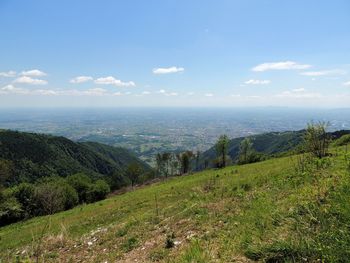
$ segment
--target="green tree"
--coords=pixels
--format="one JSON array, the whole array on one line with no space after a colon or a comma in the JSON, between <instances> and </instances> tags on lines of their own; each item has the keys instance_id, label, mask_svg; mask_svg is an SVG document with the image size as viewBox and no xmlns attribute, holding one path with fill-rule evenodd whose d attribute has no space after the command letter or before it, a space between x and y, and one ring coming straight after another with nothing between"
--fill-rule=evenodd
<instances>
[{"instance_id":1,"label":"green tree","mask_svg":"<svg viewBox=\"0 0 350 263\"><path fill-rule=\"evenodd\" d=\"M42 183L36 187L36 200L38 207L38 214L43 215L51 214L64 210L65 202L65 197L63 192L57 185L52 182L44 182L46 183Z\"/></svg>"},{"instance_id":2,"label":"green tree","mask_svg":"<svg viewBox=\"0 0 350 263\"><path fill-rule=\"evenodd\" d=\"M131 181L132 188L138 181L140 176L141 176L143 172L142 168L138 163L134 162L129 165L126 172L128 177Z\"/></svg>"},{"instance_id":3,"label":"green tree","mask_svg":"<svg viewBox=\"0 0 350 263\"><path fill-rule=\"evenodd\" d=\"M199 166L200 160L200 156L201 152L198 150L197 149L196 158L196 169L197 171L201 168Z\"/></svg>"},{"instance_id":4,"label":"green tree","mask_svg":"<svg viewBox=\"0 0 350 263\"><path fill-rule=\"evenodd\" d=\"M218 158L221 159L221 167L226 167L226 157L228 150L229 139L227 135L221 135L215 145L215 147L217 154Z\"/></svg>"},{"instance_id":5,"label":"green tree","mask_svg":"<svg viewBox=\"0 0 350 263\"><path fill-rule=\"evenodd\" d=\"M324 122L320 122L316 123L310 123L308 124L304 138L304 142L305 146L307 152L309 152L318 158L322 158L326 156L328 152L329 145L331 140L326 130L328 126L328 123Z\"/></svg>"},{"instance_id":6,"label":"green tree","mask_svg":"<svg viewBox=\"0 0 350 263\"><path fill-rule=\"evenodd\" d=\"M186 151L180 155L181 169L181 174L185 174L189 172L190 170L191 159L193 158L193 153L190 151Z\"/></svg>"},{"instance_id":7,"label":"green tree","mask_svg":"<svg viewBox=\"0 0 350 263\"><path fill-rule=\"evenodd\" d=\"M254 151L252 142L251 142L250 138L246 138L242 140L240 144L239 159L238 163L243 164L250 163L251 155L252 155Z\"/></svg>"},{"instance_id":8,"label":"green tree","mask_svg":"<svg viewBox=\"0 0 350 263\"><path fill-rule=\"evenodd\" d=\"M157 153L156 158L156 163L157 175L158 177L162 176L163 168L164 167L163 162L162 154L161 153Z\"/></svg>"},{"instance_id":9,"label":"green tree","mask_svg":"<svg viewBox=\"0 0 350 263\"><path fill-rule=\"evenodd\" d=\"M91 184L90 188L87 194L87 198L88 202L93 202L105 199L108 194L109 192L110 194L110 188L108 184L103 180L97 180L95 183Z\"/></svg>"},{"instance_id":10,"label":"green tree","mask_svg":"<svg viewBox=\"0 0 350 263\"><path fill-rule=\"evenodd\" d=\"M21 205L23 209L25 218L29 218L36 215L37 209L37 207L35 195L35 187L33 184L25 183L21 183L13 188L13 194L14 196L18 201Z\"/></svg>"},{"instance_id":11,"label":"green tree","mask_svg":"<svg viewBox=\"0 0 350 263\"><path fill-rule=\"evenodd\" d=\"M23 210L21 205L13 195L8 191L0 190L0 226L6 225L17 221L22 219L23 217Z\"/></svg>"},{"instance_id":12,"label":"green tree","mask_svg":"<svg viewBox=\"0 0 350 263\"><path fill-rule=\"evenodd\" d=\"M112 190L119 189L128 185L131 183L129 178L123 173L122 174L119 170L115 170L117 171L114 171L110 177L111 178L105 178L107 179L110 186Z\"/></svg>"},{"instance_id":13,"label":"green tree","mask_svg":"<svg viewBox=\"0 0 350 263\"><path fill-rule=\"evenodd\" d=\"M71 175L66 178L67 181L69 185L70 185L75 189L77 193L79 198L79 202L82 203L87 202L87 192L90 190L91 180L88 176L83 173L76 173L78 174Z\"/></svg>"},{"instance_id":14,"label":"green tree","mask_svg":"<svg viewBox=\"0 0 350 263\"><path fill-rule=\"evenodd\" d=\"M5 185L9 178L12 176L13 172L13 165L12 161L3 159L0 159L0 187Z\"/></svg>"},{"instance_id":15,"label":"green tree","mask_svg":"<svg viewBox=\"0 0 350 263\"><path fill-rule=\"evenodd\" d=\"M167 178L169 174L169 166L171 159L171 154L167 152L164 152L162 155L162 161L164 165L164 169L165 177Z\"/></svg>"}]
</instances>

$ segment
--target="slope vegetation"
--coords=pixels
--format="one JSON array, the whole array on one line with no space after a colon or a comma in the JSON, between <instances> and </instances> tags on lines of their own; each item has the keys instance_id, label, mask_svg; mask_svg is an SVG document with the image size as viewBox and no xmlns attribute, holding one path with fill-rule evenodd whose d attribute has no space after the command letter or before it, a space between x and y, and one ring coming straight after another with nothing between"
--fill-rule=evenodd
<instances>
[{"instance_id":1,"label":"slope vegetation","mask_svg":"<svg viewBox=\"0 0 350 263\"><path fill-rule=\"evenodd\" d=\"M258 152L264 154L268 156L280 156L284 154L293 150L297 151L297 147L300 145L303 140L303 137L305 133L305 130L299 130L301 131L296 131L274 132L266 133L244 137L235 138L230 140L228 146L228 154L234 163L237 161L239 154L240 148L240 144L245 138L249 138L251 140L253 148ZM208 161L209 165L213 164L210 162L216 158L216 150L214 146L201 155L199 163L199 169L203 169L205 166L205 161ZM346 134L350 134L350 130L341 130L335 132L329 133L330 137L335 140Z\"/></svg>"},{"instance_id":2,"label":"slope vegetation","mask_svg":"<svg viewBox=\"0 0 350 263\"><path fill-rule=\"evenodd\" d=\"M92 177L96 178L110 176L117 173L121 176L125 175L125 169L129 163L137 162L145 171L151 168L127 150L97 143L92 143L88 142L82 143L76 143L66 138L39 134L19 132L7 130L0 130L0 161L11 161L11 172L4 181L8 185L13 185L22 182L33 182L42 177L57 175L64 177L71 174L83 172Z\"/></svg>"},{"instance_id":3,"label":"slope vegetation","mask_svg":"<svg viewBox=\"0 0 350 263\"><path fill-rule=\"evenodd\" d=\"M350 202L350 157L343 146L332 150L332 156L319 160L309 160L307 164L302 164L303 156L295 156L272 159L258 163L229 167L219 170L208 170L191 175L174 178L142 188L92 204L82 206L50 216L36 218L23 222L0 228L0 257L5 261L32 259L44 262L251 262L347 262L350 255Z\"/></svg>"}]
</instances>

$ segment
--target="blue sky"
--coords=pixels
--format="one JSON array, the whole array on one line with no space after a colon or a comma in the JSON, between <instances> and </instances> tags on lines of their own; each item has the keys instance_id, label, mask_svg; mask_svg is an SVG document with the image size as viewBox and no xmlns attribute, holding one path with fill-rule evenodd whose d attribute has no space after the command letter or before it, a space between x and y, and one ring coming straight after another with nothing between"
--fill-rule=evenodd
<instances>
[{"instance_id":1,"label":"blue sky","mask_svg":"<svg viewBox=\"0 0 350 263\"><path fill-rule=\"evenodd\" d=\"M28 1L12 0L0 0L0 107L52 106L56 107L77 106L91 107L146 106L225 106L229 107L256 106L348 107L350 103L350 2L346 0L324 1L284 1L244 0L238 1L172 0L152 1L62 0L58 1L32 0Z\"/></svg>"}]
</instances>

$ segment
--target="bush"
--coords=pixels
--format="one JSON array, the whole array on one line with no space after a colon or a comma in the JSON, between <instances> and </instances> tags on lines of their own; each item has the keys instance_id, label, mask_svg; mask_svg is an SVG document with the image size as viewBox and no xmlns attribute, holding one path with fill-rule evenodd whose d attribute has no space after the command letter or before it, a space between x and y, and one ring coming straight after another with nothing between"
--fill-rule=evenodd
<instances>
[{"instance_id":1,"label":"bush","mask_svg":"<svg viewBox=\"0 0 350 263\"><path fill-rule=\"evenodd\" d=\"M63 193L64 193L64 209L67 210L72 208L79 204L79 197L77 192L72 186L67 183L65 183L61 185Z\"/></svg>"},{"instance_id":2,"label":"bush","mask_svg":"<svg viewBox=\"0 0 350 263\"><path fill-rule=\"evenodd\" d=\"M322 158L326 156L328 154L328 150L330 142L330 138L326 131L328 124L323 122L320 122L316 124L312 123L308 124L305 135L304 140L306 151L311 153L313 155L318 158Z\"/></svg>"},{"instance_id":3,"label":"bush","mask_svg":"<svg viewBox=\"0 0 350 263\"><path fill-rule=\"evenodd\" d=\"M334 146L342 146L350 144L350 134L346 134L348 135L344 135L337 140L336 140L334 144L336 145Z\"/></svg>"},{"instance_id":4,"label":"bush","mask_svg":"<svg viewBox=\"0 0 350 263\"><path fill-rule=\"evenodd\" d=\"M64 210L69 209L77 205L79 200L77 191L62 178L51 177L53 178L45 178L41 183L37 185L35 195L38 208L38 213L42 215L55 213Z\"/></svg>"},{"instance_id":5,"label":"bush","mask_svg":"<svg viewBox=\"0 0 350 263\"><path fill-rule=\"evenodd\" d=\"M12 189L14 197L16 198L21 205L24 211L24 216L25 218L29 218L33 216L35 216L36 210L37 212L37 207L35 195L35 186L32 184L26 183L22 183Z\"/></svg>"},{"instance_id":6,"label":"bush","mask_svg":"<svg viewBox=\"0 0 350 263\"><path fill-rule=\"evenodd\" d=\"M105 198L110 191L110 188L108 184L103 180L97 180L95 183L90 186L90 188L87 193L87 201L89 202L93 202L101 200Z\"/></svg>"},{"instance_id":7,"label":"bush","mask_svg":"<svg viewBox=\"0 0 350 263\"><path fill-rule=\"evenodd\" d=\"M91 180L88 176L82 173L78 173L78 174L71 175L66 178L68 184L73 187L76 191L78 195L80 204L88 201L87 199L88 191L90 190Z\"/></svg>"},{"instance_id":8,"label":"bush","mask_svg":"<svg viewBox=\"0 0 350 263\"><path fill-rule=\"evenodd\" d=\"M118 171L114 173L113 173L111 177L109 179L108 177L108 182L111 188L111 189L116 190L114 189L119 189L126 186L130 185L131 183L130 179L123 175Z\"/></svg>"},{"instance_id":9,"label":"bush","mask_svg":"<svg viewBox=\"0 0 350 263\"><path fill-rule=\"evenodd\" d=\"M13 223L23 218L23 212L22 207L21 205L13 195L8 191L7 192L3 191L1 192L0 193L0 226L2 226L8 224Z\"/></svg>"},{"instance_id":10,"label":"bush","mask_svg":"<svg viewBox=\"0 0 350 263\"><path fill-rule=\"evenodd\" d=\"M64 210L65 202L65 197L63 192L62 191L55 183L51 182L46 182L37 186L35 195L36 197L36 201L38 205L38 214L40 215L44 215L51 214Z\"/></svg>"}]
</instances>

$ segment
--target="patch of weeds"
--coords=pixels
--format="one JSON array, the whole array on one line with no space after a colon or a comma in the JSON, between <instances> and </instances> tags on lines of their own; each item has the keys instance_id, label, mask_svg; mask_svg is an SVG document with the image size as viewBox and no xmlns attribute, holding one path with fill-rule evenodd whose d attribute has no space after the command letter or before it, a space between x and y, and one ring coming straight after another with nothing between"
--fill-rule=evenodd
<instances>
[{"instance_id":1,"label":"patch of weeds","mask_svg":"<svg viewBox=\"0 0 350 263\"><path fill-rule=\"evenodd\" d=\"M148 258L152 261L155 262L161 261L162 260L166 258L168 254L168 251L164 249L156 249L152 251L151 251Z\"/></svg>"},{"instance_id":2,"label":"patch of weeds","mask_svg":"<svg viewBox=\"0 0 350 263\"><path fill-rule=\"evenodd\" d=\"M192 213L195 217L200 218L208 215L208 210L206 208L196 207L191 209L192 211Z\"/></svg>"},{"instance_id":3,"label":"patch of weeds","mask_svg":"<svg viewBox=\"0 0 350 263\"><path fill-rule=\"evenodd\" d=\"M207 252L200 244L199 240L196 240L192 242L189 247L185 252L182 257L180 262L184 262L193 263L193 262L200 263L205 263L210 262L210 258L208 253Z\"/></svg>"},{"instance_id":4,"label":"patch of weeds","mask_svg":"<svg viewBox=\"0 0 350 263\"><path fill-rule=\"evenodd\" d=\"M231 195L232 197L243 198L245 194L245 191L241 188L239 186L235 185L236 186L233 186Z\"/></svg>"},{"instance_id":5,"label":"patch of weeds","mask_svg":"<svg viewBox=\"0 0 350 263\"><path fill-rule=\"evenodd\" d=\"M203 191L206 193L210 192L214 190L215 190L217 181L216 182L216 178L215 177L210 179L204 184L203 189ZM219 177L219 175L215 176L218 177Z\"/></svg>"},{"instance_id":6,"label":"patch of weeds","mask_svg":"<svg viewBox=\"0 0 350 263\"><path fill-rule=\"evenodd\" d=\"M137 247L138 243L138 241L136 237L130 237L132 238L128 238L125 243L122 244L122 247L123 251L128 252L129 252L135 248Z\"/></svg>"},{"instance_id":7,"label":"patch of weeds","mask_svg":"<svg viewBox=\"0 0 350 263\"><path fill-rule=\"evenodd\" d=\"M285 242L278 241L270 245L258 248L251 247L246 250L244 254L250 259L257 261L261 261L270 263L274 262L278 263L281 262L298 262L303 261L308 258L301 255L300 251L289 243Z\"/></svg>"},{"instance_id":8,"label":"patch of weeds","mask_svg":"<svg viewBox=\"0 0 350 263\"><path fill-rule=\"evenodd\" d=\"M240 185L240 188L244 191L249 191L253 188L252 187L251 185L247 183L244 183Z\"/></svg>"},{"instance_id":9,"label":"patch of weeds","mask_svg":"<svg viewBox=\"0 0 350 263\"><path fill-rule=\"evenodd\" d=\"M45 255L47 259L48 258L53 259L58 258L58 253L52 252L50 252Z\"/></svg>"},{"instance_id":10,"label":"patch of weeds","mask_svg":"<svg viewBox=\"0 0 350 263\"><path fill-rule=\"evenodd\" d=\"M118 229L116 233L117 238L118 237L122 237L126 235L128 231L128 230L125 226L124 228Z\"/></svg>"}]
</instances>

